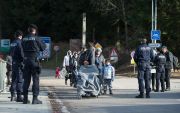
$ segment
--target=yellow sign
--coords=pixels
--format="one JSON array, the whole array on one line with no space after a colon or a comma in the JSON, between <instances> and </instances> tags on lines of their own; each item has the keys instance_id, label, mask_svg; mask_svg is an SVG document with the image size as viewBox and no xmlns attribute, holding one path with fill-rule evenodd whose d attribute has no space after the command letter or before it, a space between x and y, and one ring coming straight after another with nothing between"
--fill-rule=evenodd
<instances>
[{"instance_id":1,"label":"yellow sign","mask_svg":"<svg viewBox=\"0 0 180 113\"><path fill-rule=\"evenodd\" d=\"M135 63L134 59L132 57L131 62L131 64L134 65Z\"/></svg>"},{"instance_id":2,"label":"yellow sign","mask_svg":"<svg viewBox=\"0 0 180 113\"><path fill-rule=\"evenodd\" d=\"M98 43L96 43L95 48L102 48L102 46Z\"/></svg>"}]
</instances>

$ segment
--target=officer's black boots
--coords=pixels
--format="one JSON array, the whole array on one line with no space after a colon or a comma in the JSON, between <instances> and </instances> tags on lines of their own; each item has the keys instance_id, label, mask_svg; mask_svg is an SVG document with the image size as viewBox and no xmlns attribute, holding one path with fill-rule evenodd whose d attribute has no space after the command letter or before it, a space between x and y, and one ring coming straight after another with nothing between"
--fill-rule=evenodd
<instances>
[{"instance_id":1,"label":"officer's black boots","mask_svg":"<svg viewBox=\"0 0 180 113\"><path fill-rule=\"evenodd\" d=\"M155 92L159 92L158 88L157 90L156 88Z\"/></svg>"},{"instance_id":2,"label":"officer's black boots","mask_svg":"<svg viewBox=\"0 0 180 113\"><path fill-rule=\"evenodd\" d=\"M21 94L17 94L17 100L15 101L19 102L23 102L23 99Z\"/></svg>"},{"instance_id":3,"label":"officer's black boots","mask_svg":"<svg viewBox=\"0 0 180 113\"><path fill-rule=\"evenodd\" d=\"M134 98L144 98L144 93L140 93L139 95Z\"/></svg>"},{"instance_id":4,"label":"officer's black boots","mask_svg":"<svg viewBox=\"0 0 180 113\"><path fill-rule=\"evenodd\" d=\"M9 101L16 101L16 97L14 93L11 93L11 100Z\"/></svg>"},{"instance_id":5,"label":"officer's black boots","mask_svg":"<svg viewBox=\"0 0 180 113\"><path fill-rule=\"evenodd\" d=\"M168 86L165 91L170 91L170 88Z\"/></svg>"},{"instance_id":6,"label":"officer's black boots","mask_svg":"<svg viewBox=\"0 0 180 113\"><path fill-rule=\"evenodd\" d=\"M23 104L29 104L31 102L28 100L28 96L26 95L24 95Z\"/></svg>"},{"instance_id":7,"label":"officer's black boots","mask_svg":"<svg viewBox=\"0 0 180 113\"><path fill-rule=\"evenodd\" d=\"M150 98L150 93L146 93L146 98Z\"/></svg>"},{"instance_id":8,"label":"officer's black boots","mask_svg":"<svg viewBox=\"0 0 180 113\"><path fill-rule=\"evenodd\" d=\"M161 90L161 92L164 92L166 90Z\"/></svg>"},{"instance_id":9,"label":"officer's black boots","mask_svg":"<svg viewBox=\"0 0 180 113\"><path fill-rule=\"evenodd\" d=\"M38 96L33 96L33 99L32 104L42 104L42 100L41 102L37 97Z\"/></svg>"}]
</instances>

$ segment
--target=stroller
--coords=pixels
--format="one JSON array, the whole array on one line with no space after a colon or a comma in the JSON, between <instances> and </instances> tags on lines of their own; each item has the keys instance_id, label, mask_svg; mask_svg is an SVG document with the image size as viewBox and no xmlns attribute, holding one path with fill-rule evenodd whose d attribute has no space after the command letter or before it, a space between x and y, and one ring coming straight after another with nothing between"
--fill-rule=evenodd
<instances>
[{"instance_id":1,"label":"stroller","mask_svg":"<svg viewBox=\"0 0 180 113\"><path fill-rule=\"evenodd\" d=\"M78 73L77 89L77 94L79 99L81 99L83 95L84 96L94 96L98 98L98 96L100 92L100 82L98 77L97 77L99 74L99 72L96 66L94 65L89 65L85 66L81 66Z\"/></svg>"}]
</instances>

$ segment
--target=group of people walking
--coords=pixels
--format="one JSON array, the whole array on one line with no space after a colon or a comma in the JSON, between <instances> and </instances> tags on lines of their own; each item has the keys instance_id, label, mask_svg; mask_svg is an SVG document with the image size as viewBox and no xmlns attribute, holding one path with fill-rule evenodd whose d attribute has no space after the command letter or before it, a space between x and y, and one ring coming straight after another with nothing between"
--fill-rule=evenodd
<instances>
[{"instance_id":1,"label":"group of people walking","mask_svg":"<svg viewBox=\"0 0 180 113\"><path fill-rule=\"evenodd\" d=\"M38 98L39 92L39 76L41 69L38 57L41 50L42 52L45 48L45 45L39 38L37 34L38 32L38 28L36 25L32 24L28 27L28 34L24 37L23 33L21 30L17 30L14 35L14 39L10 46L10 55L12 58L12 80L10 89L11 95L11 101L23 102L23 104L27 104L31 102L28 99L28 91L31 81L31 77L33 81L32 89L33 95L32 104L42 104L42 100L41 102Z\"/></svg>"},{"instance_id":2,"label":"group of people walking","mask_svg":"<svg viewBox=\"0 0 180 113\"><path fill-rule=\"evenodd\" d=\"M109 93L112 94L112 81L114 80L115 74L115 70L113 66L111 64L109 59L105 59L102 53L102 49L100 48L95 48L93 44L94 43L89 43L89 47L88 49L84 46L81 47L81 51L80 52L76 52L72 53L70 50L68 51L66 56L64 57L63 66L66 70L67 71L67 75L65 77L65 83L67 86L67 80L70 79L70 86L72 86L76 87L78 79L78 71L81 66L92 65L96 65L97 68L99 72L99 76L98 77L100 81L100 85L104 91L103 95L104 94L106 94L107 89L109 86ZM102 93L102 90L101 91Z\"/></svg>"},{"instance_id":3,"label":"group of people walking","mask_svg":"<svg viewBox=\"0 0 180 113\"><path fill-rule=\"evenodd\" d=\"M155 53L154 50L147 45L147 40L142 38L141 43L138 47L135 52L134 59L138 67L138 78L139 90L140 94L135 98L144 98L144 89L146 89L146 98L150 98L150 94L151 90L153 90L156 92L159 92L160 90L160 85L161 87L161 92L168 91L170 91L170 83L171 69L173 69L173 64L174 58L173 60L174 55L169 51L168 50L166 46L162 46L158 53L157 49ZM150 85L151 81L151 77L154 77L156 78L156 88L154 88L154 81L153 79L153 84L152 89L151 89ZM154 75L152 76L151 71L152 64L155 65L156 69L156 73L152 74Z\"/></svg>"}]
</instances>

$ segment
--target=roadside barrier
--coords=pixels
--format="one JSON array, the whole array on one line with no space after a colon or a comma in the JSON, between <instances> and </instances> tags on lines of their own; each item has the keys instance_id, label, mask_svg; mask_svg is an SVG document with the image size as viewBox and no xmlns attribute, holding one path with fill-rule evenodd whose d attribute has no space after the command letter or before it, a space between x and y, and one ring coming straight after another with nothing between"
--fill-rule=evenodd
<instances>
[{"instance_id":1,"label":"roadside barrier","mask_svg":"<svg viewBox=\"0 0 180 113\"><path fill-rule=\"evenodd\" d=\"M4 92L6 89L6 84L7 80L6 73L7 72L6 65L6 61L5 61L1 59L0 60L0 92Z\"/></svg>"}]
</instances>

